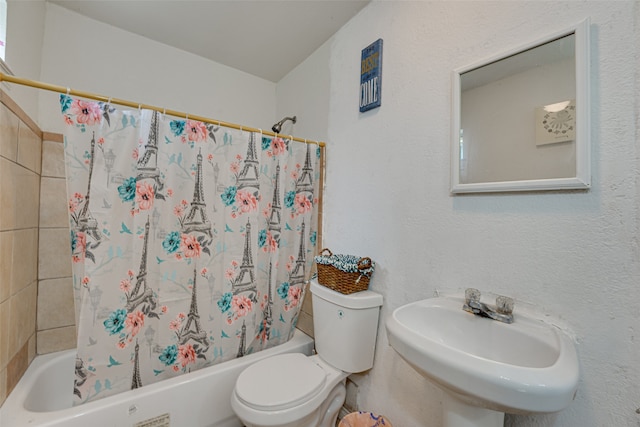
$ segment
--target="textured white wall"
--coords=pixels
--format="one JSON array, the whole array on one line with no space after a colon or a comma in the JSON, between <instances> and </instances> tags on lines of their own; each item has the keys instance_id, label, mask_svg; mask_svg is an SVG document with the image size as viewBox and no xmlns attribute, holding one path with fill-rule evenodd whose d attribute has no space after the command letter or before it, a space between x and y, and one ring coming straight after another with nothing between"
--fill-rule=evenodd
<instances>
[{"instance_id":1,"label":"textured white wall","mask_svg":"<svg viewBox=\"0 0 640 427\"><path fill-rule=\"evenodd\" d=\"M277 102L276 113L277 121L286 116L297 116L297 123L292 126L290 121L283 126L283 134L292 133L296 136L318 141L327 141L330 89L329 60L330 56L332 39L329 39L310 56L285 77L277 83L276 94Z\"/></svg>"},{"instance_id":2,"label":"textured white wall","mask_svg":"<svg viewBox=\"0 0 640 427\"><path fill-rule=\"evenodd\" d=\"M457 291L470 286L515 297L521 304L529 303L565 322L576 337L582 372L576 400L560 414L530 417L507 416L506 426L594 426L637 427L640 422L640 341L637 336L640 325L639 176L638 138L640 2L425 2L373 1L333 37L330 55L330 96L325 207L325 244L336 252L369 255L378 263L371 287L384 295L383 319L397 306L433 295L436 290ZM569 192L453 196L449 195L450 70L534 40L588 17L592 18L592 94L593 188L587 192ZM368 375L355 377L360 389L359 407L388 415L395 426L441 426L440 392L416 374L389 346L382 321L374 369ZM380 37L384 39L382 107L363 114L358 113L359 58L361 49ZM310 70L299 82L313 81L322 70ZM298 94L306 93L302 82Z\"/></svg>"},{"instance_id":3,"label":"textured white wall","mask_svg":"<svg viewBox=\"0 0 640 427\"><path fill-rule=\"evenodd\" d=\"M51 3L47 3L41 77L42 81L108 96L162 107L187 113L244 125L269 129L275 120L276 84L183 51L87 18ZM62 125L61 117L50 113L59 111L58 94L40 91L41 128L51 131L61 131Z\"/></svg>"},{"instance_id":4,"label":"textured white wall","mask_svg":"<svg viewBox=\"0 0 640 427\"><path fill-rule=\"evenodd\" d=\"M17 76L39 81L40 75L45 16L45 2L40 0L36 1L10 0L7 3L7 42L5 62L9 65L13 73ZM11 84L7 84L4 89L9 95L33 120L38 121L38 91L27 87Z\"/></svg>"}]
</instances>

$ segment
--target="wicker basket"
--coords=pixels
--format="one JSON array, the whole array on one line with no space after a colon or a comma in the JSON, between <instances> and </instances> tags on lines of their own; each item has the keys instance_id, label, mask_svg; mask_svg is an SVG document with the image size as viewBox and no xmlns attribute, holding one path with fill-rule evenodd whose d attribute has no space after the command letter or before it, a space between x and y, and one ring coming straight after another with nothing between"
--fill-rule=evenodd
<instances>
[{"instance_id":1,"label":"wicker basket","mask_svg":"<svg viewBox=\"0 0 640 427\"><path fill-rule=\"evenodd\" d=\"M316 264L318 272L318 282L322 285L343 294L349 294L366 290L369 284L370 278L373 273L375 265L370 258L366 257L360 258L349 255L335 255L328 249L326 248L321 251L320 255L315 257Z\"/></svg>"}]
</instances>

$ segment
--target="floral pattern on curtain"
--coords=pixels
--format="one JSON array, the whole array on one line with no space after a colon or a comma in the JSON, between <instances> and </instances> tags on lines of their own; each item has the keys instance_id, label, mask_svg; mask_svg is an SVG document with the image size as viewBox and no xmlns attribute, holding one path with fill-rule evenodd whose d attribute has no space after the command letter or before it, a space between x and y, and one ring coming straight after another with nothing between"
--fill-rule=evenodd
<instances>
[{"instance_id":1,"label":"floral pattern on curtain","mask_svg":"<svg viewBox=\"0 0 640 427\"><path fill-rule=\"evenodd\" d=\"M123 110L104 103L90 102L61 95L61 112L66 124L65 148L73 272L78 340L73 403L79 404L209 366L283 343L292 337L310 271L316 240L319 147L189 120L172 118L151 110Z\"/></svg>"}]
</instances>

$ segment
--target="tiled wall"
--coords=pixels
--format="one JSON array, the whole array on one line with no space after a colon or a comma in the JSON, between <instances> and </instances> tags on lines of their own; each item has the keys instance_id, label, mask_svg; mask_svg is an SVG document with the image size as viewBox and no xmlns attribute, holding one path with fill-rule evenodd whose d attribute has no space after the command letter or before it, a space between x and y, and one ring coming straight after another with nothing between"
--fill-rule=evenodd
<instances>
[{"instance_id":1,"label":"tiled wall","mask_svg":"<svg viewBox=\"0 0 640 427\"><path fill-rule=\"evenodd\" d=\"M37 126L4 92L0 91L0 404L4 401L37 353L42 354L75 347L75 327L69 246L69 230L67 214L62 135L41 132Z\"/></svg>"},{"instance_id":2,"label":"tiled wall","mask_svg":"<svg viewBox=\"0 0 640 427\"><path fill-rule=\"evenodd\" d=\"M43 136L42 159L42 173L40 197L40 227L38 277L37 338L37 354L43 354L76 347L74 307L70 257L69 230L62 135L58 134L50 134L45 132Z\"/></svg>"},{"instance_id":3,"label":"tiled wall","mask_svg":"<svg viewBox=\"0 0 640 427\"><path fill-rule=\"evenodd\" d=\"M42 134L38 128L6 94L0 92L0 311L0 404L4 401L35 356L36 350L36 322L39 219L39 204Z\"/></svg>"}]
</instances>

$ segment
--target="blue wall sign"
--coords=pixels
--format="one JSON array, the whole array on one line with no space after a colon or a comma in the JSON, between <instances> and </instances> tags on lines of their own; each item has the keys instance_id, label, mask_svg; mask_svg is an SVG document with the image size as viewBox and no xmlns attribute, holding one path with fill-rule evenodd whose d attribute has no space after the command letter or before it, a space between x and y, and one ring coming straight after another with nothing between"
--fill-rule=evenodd
<instances>
[{"instance_id":1,"label":"blue wall sign","mask_svg":"<svg viewBox=\"0 0 640 427\"><path fill-rule=\"evenodd\" d=\"M361 72L359 98L359 111L364 112L381 106L381 85L382 63L383 39L379 39L361 51Z\"/></svg>"}]
</instances>

